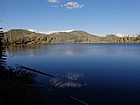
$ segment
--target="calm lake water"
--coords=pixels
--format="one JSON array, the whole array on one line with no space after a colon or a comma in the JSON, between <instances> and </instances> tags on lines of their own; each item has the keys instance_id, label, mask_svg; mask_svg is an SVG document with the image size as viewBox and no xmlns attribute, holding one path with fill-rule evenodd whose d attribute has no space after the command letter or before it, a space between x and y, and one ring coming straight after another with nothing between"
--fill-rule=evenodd
<instances>
[{"instance_id":1,"label":"calm lake water","mask_svg":"<svg viewBox=\"0 0 140 105\"><path fill-rule=\"evenodd\" d=\"M36 69L43 72L51 74L57 76L57 78L52 78L39 75L37 79L44 86L48 89L48 84L52 84L59 80L57 88L49 92L49 96L48 101L50 105L79 105L72 99L65 96L70 95L85 102L91 105L140 105L140 44L55 44L53 45L38 45L16 46L9 46L7 49L7 64L13 67L17 64ZM48 92L44 93L48 95Z\"/></svg>"}]
</instances>

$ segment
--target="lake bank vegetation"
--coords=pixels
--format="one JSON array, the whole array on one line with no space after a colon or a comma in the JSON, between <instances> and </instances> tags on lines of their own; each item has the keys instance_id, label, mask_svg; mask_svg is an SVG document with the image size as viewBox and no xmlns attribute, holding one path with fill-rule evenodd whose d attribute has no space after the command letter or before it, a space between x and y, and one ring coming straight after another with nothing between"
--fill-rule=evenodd
<instances>
[{"instance_id":1,"label":"lake bank vegetation","mask_svg":"<svg viewBox=\"0 0 140 105\"><path fill-rule=\"evenodd\" d=\"M4 41L3 39L4 44L9 45L26 44L51 44L68 43L140 43L140 35L134 36L123 36L121 37L114 34L109 34L103 37L95 35L93 35L83 31L79 31L64 32L60 32L49 34L45 34L33 32L27 30L19 29L13 29L4 33Z\"/></svg>"}]
</instances>

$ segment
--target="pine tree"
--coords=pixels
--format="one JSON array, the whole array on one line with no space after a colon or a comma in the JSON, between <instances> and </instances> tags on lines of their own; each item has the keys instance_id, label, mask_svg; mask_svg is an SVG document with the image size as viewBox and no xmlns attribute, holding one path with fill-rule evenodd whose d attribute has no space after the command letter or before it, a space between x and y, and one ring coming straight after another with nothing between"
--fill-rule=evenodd
<instances>
[{"instance_id":1,"label":"pine tree","mask_svg":"<svg viewBox=\"0 0 140 105\"><path fill-rule=\"evenodd\" d=\"M0 28L0 70L3 70L4 69L6 57L5 56L5 48L2 41L3 41L4 33L3 32L3 28Z\"/></svg>"}]
</instances>

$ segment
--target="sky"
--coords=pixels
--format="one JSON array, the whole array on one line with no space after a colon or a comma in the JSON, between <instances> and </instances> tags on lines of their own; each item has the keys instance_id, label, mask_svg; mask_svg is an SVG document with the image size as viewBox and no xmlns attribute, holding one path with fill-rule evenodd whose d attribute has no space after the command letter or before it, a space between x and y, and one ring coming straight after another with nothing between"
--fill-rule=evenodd
<instances>
[{"instance_id":1,"label":"sky","mask_svg":"<svg viewBox=\"0 0 140 105\"><path fill-rule=\"evenodd\" d=\"M81 30L94 34L103 35L111 33L134 34L136 34L140 32L140 0L0 0L0 18L1 22L0 25L5 29L3 30L8 30L17 28L20 29L24 29L35 30L39 32L51 32L60 31L77 30Z\"/></svg>"}]
</instances>

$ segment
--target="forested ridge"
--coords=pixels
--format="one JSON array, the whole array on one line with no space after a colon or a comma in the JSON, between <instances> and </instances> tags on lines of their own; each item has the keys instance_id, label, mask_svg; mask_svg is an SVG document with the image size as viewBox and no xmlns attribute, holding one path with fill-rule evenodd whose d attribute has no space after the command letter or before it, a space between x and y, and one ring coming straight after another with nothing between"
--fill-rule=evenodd
<instances>
[{"instance_id":1,"label":"forested ridge","mask_svg":"<svg viewBox=\"0 0 140 105\"><path fill-rule=\"evenodd\" d=\"M139 43L140 41L140 35L135 36L135 37L130 36L126 36L120 37L114 34L110 34L103 37L95 35L93 35L83 31L77 30L69 32L60 32L49 34L45 34L33 32L27 30L19 29L13 29L4 33L4 44L10 45L23 44L46 44L63 43Z\"/></svg>"}]
</instances>

